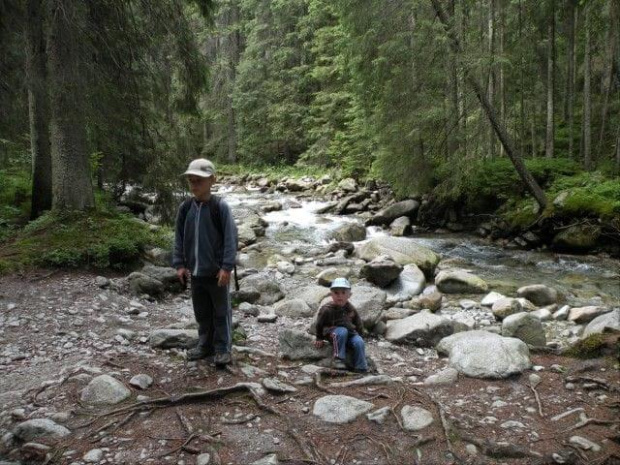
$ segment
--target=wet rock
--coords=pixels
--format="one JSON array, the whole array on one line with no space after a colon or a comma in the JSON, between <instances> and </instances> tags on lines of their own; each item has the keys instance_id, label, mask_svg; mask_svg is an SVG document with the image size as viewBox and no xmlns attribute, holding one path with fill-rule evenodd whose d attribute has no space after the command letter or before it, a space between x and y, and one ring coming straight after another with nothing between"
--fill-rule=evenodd
<instances>
[{"instance_id":1,"label":"wet rock","mask_svg":"<svg viewBox=\"0 0 620 465\"><path fill-rule=\"evenodd\" d=\"M498 321L502 321L502 320L510 315L516 314L522 312L523 308L521 304L517 299L511 298L503 298L498 300L493 304L492 308L492 312Z\"/></svg>"},{"instance_id":2,"label":"wet rock","mask_svg":"<svg viewBox=\"0 0 620 465\"><path fill-rule=\"evenodd\" d=\"M418 295L423 291L426 284L426 279L423 272L414 264L405 265L403 270L393 283L385 289L388 294L387 303L402 302L407 301Z\"/></svg>"},{"instance_id":3,"label":"wet rock","mask_svg":"<svg viewBox=\"0 0 620 465\"><path fill-rule=\"evenodd\" d=\"M124 386L121 382L109 375L100 375L92 380L82 391L81 396L81 401L92 404L116 404L125 400L131 396L131 391Z\"/></svg>"},{"instance_id":4,"label":"wet rock","mask_svg":"<svg viewBox=\"0 0 620 465\"><path fill-rule=\"evenodd\" d=\"M278 333L279 345L279 352L283 358L293 360L318 360L328 356L331 352L330 348L326 346L321 349L314 348L314 339L310 334L298 330L288 329L284 329Z\"/></svg>"},{"instance_id":5,"label":"wet rock","mask_svg":"<svg viewBox=\"0 0 620 465\"><path fill-rule=\"evenodd\" d=\"M487 292L488 286L486 282L477 276L464 270L441 270L435 278L435 283L439 291L447 294L451 294L455 293L460 294L466 294L470 293L474 294Z\"/></svg>"},{"instance_id":6,"label":"wet rock","mask_svg":"<svg viewBox=\"0 0 620 465\"><path fill-rule=\"evenodd\" d=\"M21 423L16 426L13 431L13 434L15 438L21 441L27 442L37 438L45 437L56 438L60 438L65 437L71 434L70 430L63 426L56 423L49 419L32 419Z\"/></svg>"},{"instance_id":7,"label":"wet rock","mask_svg":"<svg viewBox=\"0 0 620 465\"><path fill-rule=\"evenodd\" d=\"M539 285L530 285L522 287L517 290L517 296L525 298L537 306L544 306L554 304L557 302L558 294L556 290L547 286L538 284Z\"/></svg>"},{"instance_id":8,"label":"wet rock","mask_svg":"<svg viewBox=\"0 0 620 465\"><path fill-rule=\"evenodd\" d=\"M530 313L524 312L510 315L505 318L502 323L502 336L509 337L514 337L519 339L532 346L543 347L546 345L546 339L545 332L540 319Z\"/></svg>"},{"instance_id":9,"label":"wet rock","mask_svg":"<svg viewBox=\"0 0 620 465\"><path fill-rule=\"evenodd\" d=\"M392 258L395 262L402 265L413 264L417 265L424 273L428 277L432 277L435 269L439 261L439 257L436 253L429 249L420 245L412 239L386 236L373 238L356 250L356 255L360 258L366 261L370 261L379 256L383 255L387 255Z\"/></svg>"},{"instance_id":10,"label":"wet rock","mask_svg":"<svg viewBox=\"0 0 620 465\"><path fill-rule=\"evenodd\" d=\"M401 413L404 429L408 431L419 431L431 425L434 421L432 413L422 408L414 406L406 405L401 409Z\"/></svg>"},{"instance_id":11,"label":"wet rock","mask_svg":"<svg viewBox=\"0 0 620 465\"><path fill-rule=\"evenodd\" d=\"M144 390L150 387L153 383L152 377L146 374L138 374L131 378L129 382L130 385L140 389Z\"/></svg>"},{"instance_id":12,"label":"wet rock","mask_svg":"<svg viewBox=\"0 0 620 465\"><path fill-rule=\"evenodd\" d=\"M611 310L605 307L595 306L587 306L585 307L577 307L571 309L568 316L568 320L578 324L582 324L590 322L599 316L609 312Z\"/></svg>"},{"instance_id":13,"label":"wet rock","mask_svg":"<svg viewBox=\"0 0 620 465\"><path fill-rule=\"evenodd\" d=\"M331 237L337 241L348 242L354 242L361 241L366 239L366 228L362 225L358 223L352 222L343 225L339 227L332 233Z\"/></svg>"},{"instance_id":14,"label":"wet rock","mask_svg":"<svg viewBox=\"0 0 620 465\"><path fill-rule=\"evenodd\" d=\"M437 346L438 353L449 355L449 364L461 373L474 378L489 378L493 379L506 378L512 375L521 373L531 366L527 344L518 339L504 337L485 331L477 330L457 333L442 339Z\"/></svg>"},{"instance_id":15,"label":"wet rock","mask_svg":"<svg viewBox=\"0 0 620 465\"><path fill-rule=\"evenodd\" d=\"M411 234L412 230L411 221L409 217L403 216L396 219L390 223L390 235L397 237L406 236Z\"/></svg>"},{"instance_id":16,"label":"wet rock","mask_svg":"<svg viewBox=\"0 0 620 465\"><path fill-rule=\"evenodd\" d=\"M420 205L420 204L417 200L409 199L391 205L382 209L373 216L370 223L380 225L388 224L400 217L406 217L411 218L415 216Z\"/></svg>"},{"instance_id":17,"label":"wet rock","mask_svg":"<svg viewBox=\"0 0 620 465\"><path fill-rule=\"evenodd\" d=\"M163 349L178 348L188 349L194 347L198 342L198 335L197 330L185 329L160 329L154 331L150 334L149 341L152 348L159 348Z\"/></svg>"},{"instance_id":18,"label":"wet rock","mask_svg":"<svg viewBox=\"0 0 620 465\"><path fill-rule=\"evenodd\" d=\"M403 343L410 342L418 346L430 347L433 346L442 339L454 332L453 322L446 318L435 315L429 312L424 311L401 320L395 320L386 322L387 330L385 337L389 342Z\"/></svg>"},{"instance_id":19,"label":"wet rock","mask_svg":"<svg viewBox=\"0 0 620 465\"><path fill-rule=\"evenodd\" d=\"M327 422L340 424L352 422L359 416L371 410L374 406L372 403L360 400L353 397L342 395L329 395L320 398L314 403L313 414L322 420Z\"/></svg>"},{"instance_id":20,"label":"wet rock","mask_svg":"<svg viewBox=\"0 0 620 465\"><path fill-rule=\"evenodd\" d=\"M620 309L616 309L612 311L599 316L590 321L584 330L583 337L587 337L593 334L608 332L620 332Z\"/></svg>"},{"instance_id":21,"label":"wet rock","mask_svg":"<svg viewBox=\"0 0 620 465\"><path fill-rule=\"evenodd\" d=\"M363 266L360 271L360 277L364 278L368 281L382 288L387 286L399 277L400 274L403 270L403 266L396 263L388 257L378 257Z\"/></svg>"},{"instance_id":22,"label":"wet rock","mask_svg":"<svg viewBox=\"0 0 620 465\"><path fill-rule=\"evenodd\" d=\"M315 313L306 302L305 300L301 299L293 299L289 300L281 301L275 304L274 307L275 314L279 316L285 316L293 318L303 318L310 317Z\"/></svg>"},{"instance_id":23,"label":"wet rock","mask_svg":"<svg viewBox=\"0 0 620 465\"><path fill-rule=\"evenodd\" d=\"M589 251L595 247L601 234L601 230L600 226L594 225L576 225L565 229L559 232L552 240L552 248L557 251L582 253Z\"/></svg>"}]
</instances>

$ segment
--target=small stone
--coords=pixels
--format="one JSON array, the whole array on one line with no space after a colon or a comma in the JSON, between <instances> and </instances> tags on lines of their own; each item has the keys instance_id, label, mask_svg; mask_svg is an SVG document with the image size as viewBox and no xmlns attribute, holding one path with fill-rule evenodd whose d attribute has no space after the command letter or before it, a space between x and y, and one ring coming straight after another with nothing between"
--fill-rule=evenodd
<instances>
[{"instance_id":1,"label":"small stone","mask_svg":"<svg viewBox=\"0 0 620 465\"><path fill-rule=\"evenodd\" d=\"M520 428L525 428L525 425L518 421L510 420L501 424L500 426L505 429Z\"/></svg>"},{"instance_id":2,"label":"small stone","mask_svg":"<svg viewBox=\"0 0 620 465\"><path fill-rule=\"evenodd\" d=\"M103 451L100 449L92 449L84 455L83 460L88 463L96 463L101 461L103 457Z\"/></svg>"},{"instance_id":3,"label":"small stone","mask_svg":"<svg viewBox=\"0 0 620 465\"><path fill-rule=\"evenodd\" d=\"M530 386L534 389L541 383L542 379L539 375L535 374L530 374L529 378Z\"/></svg>"},{"instance_id":4,"label":"small stone","mask_svg":"<svg viewBox=\"0 0 620 465\"><path fill-rule=\"evenodd\" d=\"M203 453L199 455L198 455L196 459L196 465L209 465L211 456L210 455L209 453Z\"/></svg>"},{"instance_id":5,"label":"small stone","mask_svg":"<svg viewBox=\"0 0 620 465\"><path fill-rule=\"evenodd\" d=\"M565 389L570 390L570 391L575 390L575 384L571 383L566 383L565 385Z\"/></svg>"},{"instance_id":6,"label":"small stone","mask_svg":"<svg viewBox=\"0 0 620 465\"><path fill-rule=\"evenodd\" d=\"M573 436L569 439L569 443L573 444L580 448L584 450L591 450L594 452L598 452L601 450L601 446L583 437L579 436Z\"/></svg>"},{"instance_id":7,"label":"small stone","mask_svg":"<svg viewBox=\"0 0 620 465\"><path fill-rule=\"evenodd\" d=\"M144 390L151 386L153 382L153 378L148 375L144 374L138 374L131 378L129 384L134 387Z\"/></svg>"}]
</instances>

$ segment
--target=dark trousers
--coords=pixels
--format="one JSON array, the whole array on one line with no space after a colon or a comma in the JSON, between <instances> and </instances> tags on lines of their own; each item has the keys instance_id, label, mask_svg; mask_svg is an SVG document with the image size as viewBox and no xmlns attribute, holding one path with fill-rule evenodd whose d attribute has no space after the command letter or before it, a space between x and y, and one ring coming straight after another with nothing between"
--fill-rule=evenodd
<instances>
[{"instance_id":1,"label":"dark trousers","mask_svg":"<svg viewBox=\"0 0 620 465\"><path fill-rule=\"evenodd\" d=\"M193 276L191 281L192 301L195 318L198 324L199 345L214 353L225 353L231 351L232 334L232 312L228 286L221 287L217 285L217 278Z\"/></svg>"}]
</instances>

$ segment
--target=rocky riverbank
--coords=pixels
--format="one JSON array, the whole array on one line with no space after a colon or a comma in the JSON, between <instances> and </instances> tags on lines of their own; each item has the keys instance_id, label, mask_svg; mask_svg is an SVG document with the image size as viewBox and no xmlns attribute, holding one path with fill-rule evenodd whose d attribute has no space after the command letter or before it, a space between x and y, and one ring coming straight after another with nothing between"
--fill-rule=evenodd
<instances>
[{"instance_id":1,"label":"rocky riverbank","mask_svg":"<svg viewBox=\"0 0 620 465\"><path fill-rule=\"evenodd\" d=\"M179 287L173 270L166 267L167 250L149 251L150 265L125 277L62 272L0 278L0 374L2 456L11 463L253 463L541 463L613 463L620 456L618 412L618 340L620 316L616 295L585 295L576 287L569 294L531 279L503 287L480 276L469 261L446 257L407 235L417 226L410 219L420 207L420 201L395 202L389 191L372 185L361 187L346 179L335 189L328 179L270 181L259 176L236 180L228 195L240 230L239 291L235 293L235 365L222 372L206 362L186 362L185 350L197 340L188 293ZM348 276L354 283L352 300L363 317L372 374L363 377L330 369L328 353L312 347L312 320L328 293L327 284L336 276ZM273 231L276 212L299 211L304 201L330 198L312 224L301 227L285 216ZM567 357L564 350L578 347L578 352L592 351L589 361ZM326 212L353 215L343 224L334 223ZM386 225L380 235L363 225ZM311 240L322 227L320 237L331 237L333 241Z\"/></svg>"}]
</instances>

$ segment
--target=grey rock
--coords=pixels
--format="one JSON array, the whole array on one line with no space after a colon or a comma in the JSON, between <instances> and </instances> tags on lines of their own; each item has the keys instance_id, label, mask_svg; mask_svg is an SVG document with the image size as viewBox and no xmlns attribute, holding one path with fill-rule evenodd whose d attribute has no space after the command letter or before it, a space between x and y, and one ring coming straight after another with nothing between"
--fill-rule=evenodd
<instances>
[{"instance_id":1,"label":"grey rock","mask_svg":"<svg viewBox=\"0 0 620 465\"><path fill-rule=\"evenodd\" d=\"M403 268L403 266L396 263L388 257L385 258L379 257L367 263L360 269L360 277L380 287L385 287L398 278Z\"/></svg>"},{"instance_id":2,"label":"grey rock","mask_svg":"<svg viewBox=\"0 0 620 465\"><path fill-rule=\"evenodd\" d=\"M620 309L616 309L612 311L599 316L590 321L584 330L583 337L586 337L595 334L607 332L620 332Z\"/></svg>"},{"instance_id":3,"label":"grey rock","mask_svg":"<svg viewBox=\"0 0 620 465\"><path fill-rule=\"evenodd\" d=\"M601 230L600 226L592 225L577 225L565 229L561 231L553 238L552 245L552 249L564 252L575 252L580 253L589 251L597 245L597 242L601 234Z\"/></svg>"},{"instance_id":4,"label":"grey rock","mask_svg":"<svg viewBox=\"0 0 620 465\"><path fill-rule=\"evenodd\" d=\"M497 292L493 291L492 291L484 297L481 301L481 305L484 306L492 307L498 300L505 298L505 296Z\"/></svg>"},{"instance_id":5,"label":"grey rock","mask_svg":"<svg viewBox=\"0 0 620 465\"><path fill-rule=\"evenodd\" d=\"M559 321L567 320L570 310L570 306L566 305L565 305L560 308L560 309L553 313L553 319Z\"/></svg>"},{"instance_id":6,"label":"grey rock","mask_svg":"<svg viewBox=\"0 0 620 465\"><path fill-rule=\"evenodd\" d=\"M138 374L131 378L129 382L130 385L140 389L145 390L153 384L153 380L152 377L146 374Z\"/></svg>"},{"instance_id":7,"label":"grey rock","mask_svg":"<svg viewBox=\"0 0 620 465\"><path fill-rule=\"evenodd\" d=\"M585 307L577 307L571 309L568 316L568 320L578 324L582 324L590 322L599 316L611 311L611 309L605 307L597 306L587 306Z\"/></svg>"},{"instance_id":8,"label":"grey rock","mask_svg":"<svg viewBox=\"0 0 620 465\"><path fill-rule=\"evenodd\" d=\"M314 339L310 334L298 330L288 329L284 329L278 333L279 345L279 352L283 358L293 360L318 360L328 356L331 351L329 347L324 347L321 349L314 348Z\"/></svg>"},{"instance_id":9,"label":"grey rock","mask_svg":"<svg viewBox=\"0 0 620 465\"><path fill-rule=\"evenodd\" d=\"M81 399L84 402L92 404L116 404L125 400L131 396L131 391L127 388L119 381L111 376L107 375L100 375L95 378L82 390Z\"/></svg>"},{"instance_id":10,"label":"grey rock","mask_svg":"<svg viewBox=\"0 0 620 465\"><path fill-rule=\"evenodd\" d=\"M242 279L240 285L242 287L252 287L261 293L260 297L256 303L263 305L270 305L282 299L284 295L276 279L265 273L255 273L257 274L250 275Z\"/></svg>"},{"instance_id":11,"label":"grey rock","mask_svg":"<svg viewBox=\"0 0 620 465\"><path fill-rule=\"evenodd\" d=\"M342 395L329 395L320 398L314 403L313 414L322 420L331 423L336 423L340 424L352 422L359 416L371 410L374 406L372 403L360 400L353 397Z\"/></svg>"},{"instance_id":12,"label":"grey rock","mask_svg":"<svg viewBox=\"0 0 620 465\"><path fill-rule=\"evenodd\" d=\"M156 348L168 349L171 348L181 348L188 349L196 346L198 342L198 335L197 330L185 329L161 329L153 331L150 335L149 340L151 347Z\"/></svg>"},{"instance_id":13,"label":"grey rock","mask_svg":"<svg viewBox=\"0 0 620 465\"><path fill-rule=\"evenodd\" d=\"M496 300L492 307L492 312L497 320L501 321L510 315L516 314L522 312L523 308L521 304L517 299L511 298L504 298Z\"/></svg>"},{"instance_id":14,"label":"grey rock","mask_svg":"<svg viewBox=\"0 0 620 465\"><path fill-rule=\"evenodd\" d=\"M251 465L279 465L279 462L280 463L278 459L277 454L273 453L269 454L262 458L258 460L251 463Z\"/></svg>"},{"instance_id":15,"label":"grey rock","mask_svg":"<svg viewBox=\"0 0 620 465\"><path fill-rule=\"evenodd\" d=\"M294 318L302 318L311 317L314 312L306 302L305 300L301 299L294 299L290 300L281 301L275 304L274 307L275 314L279 316L284 316Z\"/></svg>"},{"instance_id":16,"label":"grey rock","mask_svg":"<svg viewBox=\"0 0 620 465\"><path fill-rule=\"evenodd\" d=\"M486 282L477 276L464 270L456 270L443 270L439 272L435 278L435 283L439 291L448 294L474 294L487 292L488 286Z\"/></svg>"},{"instance_id":17,"label":"grey rock","mask_svg":"<svg viewBox=\"0 0 620 465\"><path fill-rule=\"evenodd\" d=\"M272 312L268 313L261 314L257 317L257 321L260 323L275 323L278 318L278 315Z\"/></svg>"},{"instance_id":18,"label":"grey rock","mask_svg":"<svg viewBox=\"0 0 620 465\"><path fill-rule=\"evenodd\" d=\"M416 213L420 205L418 201L411 199L395 203L381 210L375 214L371 221L374 224L382 225L383 224L387 224L400 217L413 217Z\"/></svg>"},{"instance_id":19,"label":"grey rock","mask_svg":"<svg viewBox=\"0 0 620 465\"><path fill-rule=\"evenodd\" d=\"M273 392L280 393L290 393L297 392L297 388L282 382L276 378L266 378L261 381L263 386L268 390Z\"/></svg>"},{"instance_id":20,"label":"grey rock","mask_svg":"<svg viewBox=\"0 0 620 465\"><path fill-rule=\"evenodd\" d=\"M408 431L419 431L431 425L434 421L432 413L422 408L415 406L406 405L401 409L401 413L404 429Z\"/></svg>"},{"instance_id":21,"label":"grey rock","mask_svg":"<svg viewBox=\"0 0 620 465\"><path fill-rule=\"evenodd\" d=\"M93 449L89 451L83 456L83 460L88 463L97 463L103 459L104 454L102 449Z\"/></svg>"},{"instance_id":22,"label":"grey rock","mask_svg":"<svg viewBox=\"0 0 620 465\"><path fill-rule=\"evenodd\" d=\"M410 264L405 266L403 270L397 278L386 290L388 295L387 299L388 303L395 302L400 302L407 301L418 295L423 291L426 284L426 280L423 272L414 264Z\"/></svg>"},{"instance_id":23,"label":"grey rock","mask_svg":"<svg viewBox=\"0 0 620 465\"><path fill-rule=\"evenodd\" d=\"M433 346L442 339L454 332L453 322L446 318L438 316L426 311L424 311L401 320L387 321L387 331L385 335L386 341L399 343L412 342L420 346Z\"/></svg>"},{"instance_id":24,"label":"grey rock","mask_svg":"<svg viewBox=\"0 0 620 465\"><path fill-rule=\"evenodd\" d=\"M196 458L196 465L209 465L210 463L211 457L209 453L200 453Z\"/></svg>"},{"instance_id":25,"label":"grey rock","mask_svg":"<svg viewBox=\"0 0 620 465\"><path fill-rule=\"evenodd\" d=\"M138 295L146 294L150 296L157 297L163 294L164 290L164 286L162 282L143 273L139 272L133 272L128 276L129 286L130 289L133 294Z\"/></svg>"},{"instance_id":26,"label":"grey rock","mask_svg":"<svg viewBox=\"0 0 620 465\"><path fill-rule=\"evenodd\" d=\"M252 287L244 287L239 289L239 291L235 291L231 292L231 298L239 302L252 304L257 302L260 298L260 292L256 289Z\"/></svg>"},{"instance_id":27,"label":"grey rock","mask_svg":"<svg viewBox=\"0 0 620 465\"><path fill-rule=\"evenodd\" d=\"M239 305L238 310L244 314L244 315L256 317L260 314L260 306L256 305L253 305L247 302L244 302Z\"/></svg>"},{"instance_id":28,"label":"grey rock","mask_svg":"<svg viewBox=\"0 0 620 465\"><path fill-rule=\"evenodd\" d=\"M148 261L156 266L167 267L171 266L172 262L172 249L164 249L156 247L148 250L145 252L145 256Z\"/></svg>"},{"instance_id":29,"label":"grey rock","mask_svg":"<svg viewBox=\"0 0 620 465\"><path fill-rule=\"evenodd\" d=\"M98 287L102 288L106 288L109 287L110 284L110 280L108 278L101 276L97 276L95 279L95 283Z\"/></svg>"},{"instance_id":30,"label":"grey rock","mask_svg":"<svg viewBox=\"0 0 620 465\"><path fill-rule=\"evenodd\" d=\"M408 235L412 233L411 218L404 216L395 219L395 220L390 223L390 231L391 235L399 237Z\"/></svg>"},{"instance_id":31,"label":"grey rock","mask_svg":"<svg viewBox=\"0 0 620 465\"><path fill-rule=\"evenodd\" d=\"M588 439L581 436L573 436L569 439L569 443L570 443L584 450L590 450L594 452L598 452L601 450L601 446Z\"/></svg>"},{"instance_id":32,"label":"grey rock","mask_svg":"<svg viewBox=\"0 0 620 465\"><path fill-rule=\"evenodd\" d=\"M424 385L435 385L454 384L458 379L458 370L449 367L435 374L428 377L424 380Z\"/></svg>"},{"instance_id":33,"label":"grey rock","mask_svg":"<svg viewBox=\"0 0 620 465\"><path fill-rule=\"evenodd\" d=\"M344 178L346 179L343 179L338 183L338 187L344 191L349 192L354 192L358 190L358 186L356 181L352 178Z\"/></svg>"},{"instance_id":34,"label":"grey rock","mask_svg":"<svg viewBox=\"0 0 620 465\"><path fill-rule=\"evenodd\" d=\"M350 222L352 223L347 223L341 226L332 232L331 237L333 239L344 242L354 242L361 241L366 239L366 228L362 225L355 222Z\"/></svg>"},{"instance_id":35,"label":"grey rock","mask_svg":"<svg viewBox=\"0 0 620 465\"><path fill-rule=\"evenodd\" d=\"M430 293L425 293L412 300L410 303L411 308L427 309L433 312L438 311L441 307L443 296L439 291L436 290Z\"/></svg>"},{"instance_id":36,"label":"grey rock","mask_svg":"<svg viewBox=\"0 0 620 465\"><path fill-rule=\"evenodd\" d=\"M424 273L428 277L432 277L435 269L439 261L439 256L431 250L418 244L414 239L386 236L371 239L356 250L356 256L366 261L370 261L379 256L384 255L388 255L397 263L402 265L413 264L417 265Z\"/></svg>"},{"instance_id":37,"label":"grey rock","mask_svg":"<svg viewBox=\"0 0 620 465\"><path fill-rule=\"evenodd\" d=\"M366 414L367 419L374 422L379 424L383 424L388 417L391 412L390 406L386 406L381 408L377 410Z\"/></svg>"},{"instance_id":38,"label":"grey rock","mask_svg":"<svg viewBox=\"0 0 620 465\"><path fill-rule=\"evenodd\" d=\"M531 366L528 347L524 342L518 339L504 337L485 331L476 330L457 333L442 339L437 346L437 351L441 354L447 354L449 358L449 364L461 373L474 378L488 378L495 379L506 378L512 375L521 373Z\"/></svg>"},{"instance_id":39,"label":"grey rock","mask_svg":"<svg viewBox=\"0 0 620 465\"><path fill-rule=\"evenodd\" d=\"M164 291L176 293L183 291L184 287L178 278L176 270L169 266L165 266L145 265L140 272L162 283L164 287Z\"/></svg>"},{"instance_id":40,"label":"grey rock","mask_svg":"<svg viewBox=\"0 0 620 465\"><path fill-rule=\"evenodd\" d=\"M382 313L381 317L383 321L398 320L406 318L414 313L414 310L410 309L394 307L395 308L390 308Z\"/></svg>"},{"instance_id":41,"label":"grey rock","mask_svg":"<svg viewBox=\"0 0 620 465\"><path fill-rule=\"evenodd\" d=\"M60 438L65 437L71 434L70 430L63 426L56 423L49 419L32 419L18 424L13 430L13 434L15 438L21 441L27 442L40 437Z\"/></svg>"},{"instance_id":42,"label":"grey rock","mask_svg":"<svg viewBox=\"0 0 620 465\"><path fill-rule=\"evenodd\" d=\"M519 339L532 346L544 347L546 344L545 332L540 319L530 313L524 312L510 315L505 318L502 323L502 336L509 337L514 337Z\"/></svg>"},{"instance_id":43,"label":"grey rock","mask_svg":"<svg viewBox=\"0 0 620 465\"><path fill-rule=\"evenodd\" d=\"M558 294L556 290L547 286L538 284L539 285L530 285L522 287L517 290L517 296L522 297L527 299L537 306L543 306L556 303L558 298Z\"/></svg>"}]
</instances>

